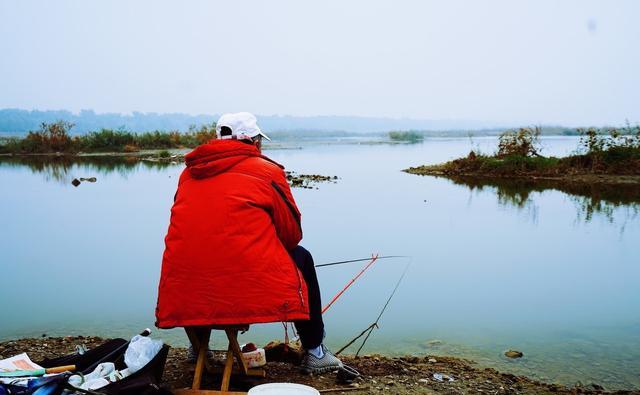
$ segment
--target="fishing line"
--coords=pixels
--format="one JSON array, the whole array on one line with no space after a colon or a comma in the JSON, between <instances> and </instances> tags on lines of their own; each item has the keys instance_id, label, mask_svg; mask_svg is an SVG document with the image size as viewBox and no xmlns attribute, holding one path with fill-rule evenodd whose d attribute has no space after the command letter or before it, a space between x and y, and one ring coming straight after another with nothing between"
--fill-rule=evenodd
<instances>
[{"instance_id":1,"label":"fishing line","mask_svg":"<svg viewBox=\"0 0 640 395\"><path fill-rule=\"evenodd\" d=\"M386 301L381 310L375 321L364 330L357 336L350 341L348 343L335 353L335 355L338 355L347 348L360 338L366 334L366 336L356 353L356 357L363 348L372 332L375 328L379 328L378 323L396 292L399 286L406 274L412 262L412 257L405 257L410 259L410 260L405 267L392 292L389 297Z\"/></svg>"},{"instance_id":2,"label":"fishing line","mask_svg":"<svg viewBox=\"0 0 640 395\"><path fill-rule=\"evenodd\" d=\"M319 264L315 265L316 268L343 264L348 263L367 261L371 260L373 258L360 258L362 259L357 259L341 261L328 263ZM408 258L408 256L399 256L393 255L395 256L380 256L376 258L378 259L401 258Z\"/></svg>"},{"instance_id":3,"label":"fishing line","mask_svg":"<svg viewBox=\"0 0 640 395\"><path fill-rule=\"evenodd\" d=\"M357 357L359 353L362 349L367 341L373 330L378 327L378 323L383 314L397 290L399 286L406 274L410 265L412 264L410 260L405 267L393 290L391 294L384 305L375 321L372 325L371 328L363 341L361 345L358 349L355 355Z\"/></svg>"}]
</instances>

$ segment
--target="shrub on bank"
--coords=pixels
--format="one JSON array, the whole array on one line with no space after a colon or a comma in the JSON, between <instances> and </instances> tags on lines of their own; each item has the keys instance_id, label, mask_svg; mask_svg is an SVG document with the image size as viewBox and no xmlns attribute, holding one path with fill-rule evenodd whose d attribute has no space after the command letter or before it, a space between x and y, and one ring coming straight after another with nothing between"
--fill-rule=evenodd
<instances>
[{"instance_id":1,"label":"shrub on bank","mask_svg":"<svg viewBox=\"0 0 640 395\"><path fill-rule=\"evenodd\" d=\"M10 154L8 153L18 152L19 150L20 139L15 137L3 137L1 138L0 139L0 154Z\"/></svg>"},{"instance_id":2,"label":"shrub on bank","mask_svg":"<svg viewBox=\"0 0 640 395\"><path fill-rule=\"evenodd\" d=\"M122 130L101 129L100 131L90 133L86 135L78 137L78 145L75 147L77 151L88 151L92 152L99 151L118 151L123 150L127 147L136 146L135 135L129 132Z\"/></svg>"},{"instance_id":3,"label":"shrub on bank","mask_svg":"<svg viewBox=\"0 0 640 395\"><path fill-rule=\"evenodd\" d=\"M63 121L50 124L43 123L39 130L31 132L23 138L5 138L0 141L0 153L26 154L47 153L60 153L71 154L79 152L135 152L141 149L155 149L192 148L216 138L215 129L215 123L199 126L192 125L187 133L182 133L175 131L168 132L160 131L147 132L138 134L124 130L103 129L80 136L71 136L69 132L74 125Z\"/></svg>"},{"instance_id":4,"label":"shrub on bank","mask_svg":"<svg viewBox=\"0 0 640 395\"><path fill-rule=\"evenodd\" d=\"M389 138L393 141L416 142L423 141L424 137L423 133L416 131L390 131L388 134Z\"/></svg>"},{"instance_id":5,"label":"shrub on bank","mask_svg":"<svg viewBox=\"0 0 640 395\"><path fill-rule=\"evenodd\" d=\"M541 132L539 127L535 127L533 128L521 128L517 131L509 130L502 133L499 137L498 151L497 156L500 157L506 157L510 156L517 157L539 156L540 145L539 140Z\"/></svg>"},{"instance_id":6,"label":"shrub on bank","mask_svg":"<svg viewBox=\"0 0 640 395\"><path fill-rule=\"evenodd\" d=\"M191 125L188 132L182 137L185 139L184 144L187 146L197 146L206 143L211 140L216 139L216 123L214 123L201 125L198 129L195 125Z\"/></svg>"},{"instance_id":7,"label":"shrub on bank","mask_svg":"<svg viewBox=\"0 0 640 395\"><path fill-rule=\"evenodd\" d=\"M9 139L3 148L8 152L37 153L60 152L68 152L73 148L74 140L70 136L68 132L75 125L71 123L63 121L59 121L54 123L42 123L38 130L29 132L23 139L13 138Z\"/></svg>"},{"instance_id":8,"label":"shrub on bank","mask_svg":"<svg viewBox=\"0 0 640 395\"><path fill-rule=\"evenodd\" d=\"M619 148L628 149L640 149L640 126L631 127L629 124L626 128L620 129L610 128L605 130L601 130L596 128L578 129L580 136L579 150L586 153L599 153Z\"/></svg>"}]
</instances>

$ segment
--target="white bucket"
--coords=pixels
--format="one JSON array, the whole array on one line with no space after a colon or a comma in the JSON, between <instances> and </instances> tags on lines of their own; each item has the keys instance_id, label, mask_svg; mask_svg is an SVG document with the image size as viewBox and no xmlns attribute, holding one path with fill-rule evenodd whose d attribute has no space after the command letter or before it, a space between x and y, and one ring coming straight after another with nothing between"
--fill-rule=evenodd
<instances>
[{"instance_id":1,"label":"white bucket","mask_svg":"<svg viewBox=\"0 0 640 395\"><path fill-rule=\"evenodd\" d=\"M288 383L270 383L256 386L252 388L248 391L248 395L320 395L319 391L312 387L300 384Z\"/></svg>"}]
</instances>

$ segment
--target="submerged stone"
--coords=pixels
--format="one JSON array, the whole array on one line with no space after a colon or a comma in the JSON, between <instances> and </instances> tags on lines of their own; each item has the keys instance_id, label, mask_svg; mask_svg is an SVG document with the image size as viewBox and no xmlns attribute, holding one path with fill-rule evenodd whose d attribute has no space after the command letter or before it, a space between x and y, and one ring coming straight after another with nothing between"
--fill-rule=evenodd
<instances>
[{"instance_id":1,"label":"submerged stone","mask_svg":"<svg viewBox=\"0 0 640 395\"><path fill-rule=\"evenodd\" d=\"M430 340L423 344L428 348L431 348L438 347L442 345L443 345L443 341L437 339L434 339Z\"/></svg>"},{"instance_id":2,"label":"submerged stone","mask_svg":"<svg viewBox=\"0 0 640 395\"><path fill-rule=\"evenodd\" d=\"M515 350L509 350L504 353L507 357L515 359L515 358L519 358L523 357L523 353L519 351Z\"/></svg>"}]
</instances>

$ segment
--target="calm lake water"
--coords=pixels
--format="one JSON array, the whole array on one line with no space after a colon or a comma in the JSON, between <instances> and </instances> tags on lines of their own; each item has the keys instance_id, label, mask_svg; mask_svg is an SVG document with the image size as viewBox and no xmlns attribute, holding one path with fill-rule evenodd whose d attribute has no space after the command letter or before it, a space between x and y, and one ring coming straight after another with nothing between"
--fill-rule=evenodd
<instances>
[{"instance_id":1,"label":"calm lake water","mask_svg":"<svg viewBox=\"0 0 640 395\"><path fill-rule=\"evenodd\" d=\"M598 382L609 389L640 387L640 229L638 191L620 189L574 191L551 185L480 185L403 173L401 169L422 164L437 163L467 154L472 145L468 139L431 139L416 145L356 144L352 143L314 144L269 150L265 153L297 173L339 176L337 183L318 184L316 189L293 189L303 215L304 246L313 252L317 263L380 255L406 255L412 258L380 260L326 313L327 343L336 349L374 321L408 261L409 271L364 351L391 354L447 354L472 358L482 365L563 384ZM128 337L153 324L163 241L181 164L162 166L140 163L100 165L88 161L61 167L0 161L0 216L3 225L0 240L0 339L47 335L91 334ZM318 269L324 300L328 300L361 269L363 262ZM263 342L284 337L281 324L254 325L242 340ZM576 138L543 138L544 155L566 155L577 148ZM181 330L155 331L155 335L172 344L185 345L186 337ZM472 143L488 153L497 145L494 138L479 138ZM97 177L97 183L84 183L76 189L69 183L74 177ZM521 360L508 360L502 353L511 348L525 352ZM224 347L214 337L213 346Z\"/></svg>"}]
</instances>

